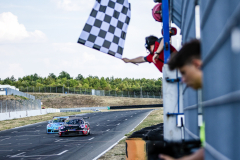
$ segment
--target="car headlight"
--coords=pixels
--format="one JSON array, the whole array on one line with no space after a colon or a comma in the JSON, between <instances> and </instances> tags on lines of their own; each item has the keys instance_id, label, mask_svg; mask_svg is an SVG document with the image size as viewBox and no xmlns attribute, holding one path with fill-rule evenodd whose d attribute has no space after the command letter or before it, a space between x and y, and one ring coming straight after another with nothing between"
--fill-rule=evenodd
<instances>
[{"instance_id":1,"label":"car headlight","mask_svg":"<svg viewBox=\"0 0 240 160\"><path fill-rule=\"evenodd\" d=\"M85 127L83 123L82 125L79 126L82 128L84 128Z\"/></svg>"},{"instance_id":2,"label":"car headlight","mask_svg":"<svg viewBox=\"0 0 240 160\"><path fill-rule=\"evenodd\" d=\"M62 126L61 125L60 129L64 129L66 127Z\"/></svg>"},{"instance_id":3,"label":"car headlight","mask_svg":"<svg viewBox=\"0 0 240 160\"><path fill-rule=\"evenodd\" d=\"M51 126L51 124L49 124L46 126L50 128Z\"/></svg>"}]
</instances>

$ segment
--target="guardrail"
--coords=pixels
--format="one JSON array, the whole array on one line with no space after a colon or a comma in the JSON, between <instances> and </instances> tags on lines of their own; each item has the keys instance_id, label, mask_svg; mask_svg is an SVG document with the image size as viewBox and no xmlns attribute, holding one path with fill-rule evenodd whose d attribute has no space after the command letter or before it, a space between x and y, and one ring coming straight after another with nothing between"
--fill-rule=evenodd
<instances>
[{"instance_id":1,"label":"guardrail","mask_svg":"<svg viewBox=\"0 0 240 160\"><path fill-rule=\"evenodd\" d=\"M60 109L60 112L80 112L84 110L85 111L89 110L89 111L104 110L108 110L111 108L109 107L84 107L82 108L64 108Z\"/></svg>"},{"instance_id":2,"label":"guardrail","mask_svg":"<svg viewBox=\"0 0 240 160\"><path fill-rule=\"evenodd\" d=\"M140 108L154 108L163 107L163 104L153 104L149 105L138 105L122 106L115 106L99 107L90 107L74 108L64 108L60 109L60 112L75 112L88 111L86 110L90 111L103 110L107 110L122 109L132 109L137 108L135 109Z\"/></svg>"},{"instance_id":3,"label":"guardrail","mask_svg":"<svg viewBox=\"0 0 240 160\"><path fill-rule=\"evenodd\" d=\"M137 105L123 106L110 106L110 109L127 109L142 108L150 108L163 107L163 104L153 104L149 105Z\"/></svg>"}]
</instances>

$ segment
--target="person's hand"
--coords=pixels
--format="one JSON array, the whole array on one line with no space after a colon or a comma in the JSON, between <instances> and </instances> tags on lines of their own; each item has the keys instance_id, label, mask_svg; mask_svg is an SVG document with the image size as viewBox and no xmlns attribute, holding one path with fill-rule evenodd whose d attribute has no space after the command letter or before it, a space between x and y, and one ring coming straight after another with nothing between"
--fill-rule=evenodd
<instances>
[{"instance_id":1,"label":"person's hand","mask_svg":"<svg viewBox=\"0 0 240 160\"><path fill-rule=\"evenodd\" d=\"M160 58L159 57L159 54L154 54L153 59L152 59L155 64L156 64L156 59Z\"/></svg>"},{"instance_id":2,"label":"person's hand","mask_svg":"<svg viewBox=\"0 0 240 160\"><path fill-rule=\"evenodd\" d=\"M122 58L122 59L125 63L129 63L131 61L127 58Z\"/></svg>"},{"instance_id":3,"label":"person's hand","mask_svg":"<svg viewBox=\"0 0 240 160\"><path fill-rule=\"evenodd\" d=\"M164 160L175 160L175 159L167 155L160 154L159 157L160 158Z\"/></svg>"}]
</instances>

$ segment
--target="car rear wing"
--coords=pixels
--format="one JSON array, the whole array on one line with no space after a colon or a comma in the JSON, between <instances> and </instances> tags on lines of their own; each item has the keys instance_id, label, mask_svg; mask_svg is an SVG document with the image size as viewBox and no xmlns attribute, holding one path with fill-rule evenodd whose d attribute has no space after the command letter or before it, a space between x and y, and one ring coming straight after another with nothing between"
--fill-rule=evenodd
<instances>
[{"instance_id":1,"label":"car rear wing","mask_svg":"<svg viewBox=\"0 0 240 160\"><path fill-rule=\"evenodd\" d=\"M68 118L70 116L62 116L64 117L58 116L53 116L53 118Z\"/></svg>"},{"instance_id":2,"label":"car rear wing","mask_svg":"<svg viewBox=\"0 0 240 160\"><path fill-rule=\"evenodd\" d=\"M77 118L90 119L90 117L86 117L78 116L69 116L69 118Z\"/></svg>"}]
</instances>

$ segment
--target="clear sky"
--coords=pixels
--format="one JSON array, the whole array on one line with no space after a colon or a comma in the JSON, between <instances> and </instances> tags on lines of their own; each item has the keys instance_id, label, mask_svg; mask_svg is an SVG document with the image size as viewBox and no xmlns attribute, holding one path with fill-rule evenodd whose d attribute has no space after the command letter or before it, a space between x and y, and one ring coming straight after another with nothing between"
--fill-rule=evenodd
<instances>
[{"instance_id":1,"label":"clear sky","mask_svg":"<svg viewBox=\"0 0 240 160\"><path fill-rule=\"evenodd\" d=\"M77 41L94 4L96 0L5 0L0 0L0 69L0 78L2 79L14 75L16 78L31 74L37 73L41 76L48 76L49 72L58 75L63 70L68 72L73 78L80 74L86 77L90 75L102 77L136 78L158 78L163 76L153 64L146 63L138 65L126 64L121 60L84 46L77 43ZM146 36L153 35L160 37L161 33L162 23L156 22L151 15L152 8L156 5L152 0L128 0L131 4L132 16L126 39L125 47L123 57L130 58L147 55L144 45ZM181 36L179 35L173 38L173 45L179 49Z\"/></svg>"}]
</instances>

